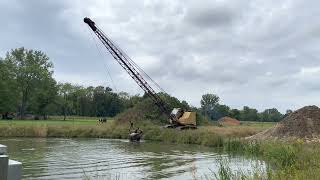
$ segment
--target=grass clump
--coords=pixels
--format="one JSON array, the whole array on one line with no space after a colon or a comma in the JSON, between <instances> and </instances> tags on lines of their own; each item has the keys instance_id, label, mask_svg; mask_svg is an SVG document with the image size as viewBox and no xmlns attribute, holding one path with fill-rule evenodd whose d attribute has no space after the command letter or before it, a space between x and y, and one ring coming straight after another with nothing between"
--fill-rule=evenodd
<instances>
[{"instance_id":1,"label":"grass clump","mask_svg":"<svg viewBox=\"0 0 320 180\"><path fill-rule=\"evenodd\" d=\"M262 167L256 166L250 171L244 171L239 169L237 170L232 170L231 168L228 160L220 160L216 171L211 170L211 174L206 174L204 179L211 180L259 180L270 179L273 172L269 169L266 170Z\"/></svg>"},{"instance_id":2,"label":"grass clump","mask_svg":"<svg viewBox=\"0 0 320 180\"><path fill-rule=\"evenodd\" d=\"M240 139L227 139L223 146L225 151L258 158L263 160L268 163L267 169L265 171L261 171L261 169L256 169L252 172L245 172L231 171L227 163L221 163L216 173L212 173L209 179L222 179L224 180L231 179L289 179L287 180L296 179L318 179L320 176L320 148L319 144L309 144L299 140L287 142L272 140L274 141L266 141L262 142L258 141L248 141Z\"/></svg>"},{"instance_id":3,"label":"grass clump","mask_svg":"<svg viewBox=\"0 0 320 180\"><path fill-rule=\"evenodd\" d=\"M292 167L296 165L296 162L298 158L298 153L301 151L300 148L293 146L295 145L284 143L279 143L269 142L262 145L263 151L260 147L261 152L262 150L263 155L266 159L277 167L283 168Z\"/></svg>"}]
</instances>

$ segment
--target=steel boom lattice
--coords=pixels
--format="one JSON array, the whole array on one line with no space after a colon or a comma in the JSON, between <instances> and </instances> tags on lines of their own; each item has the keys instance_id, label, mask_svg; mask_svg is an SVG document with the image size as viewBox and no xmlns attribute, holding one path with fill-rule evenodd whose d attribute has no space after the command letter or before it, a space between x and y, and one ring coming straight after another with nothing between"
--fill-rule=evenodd
<instances>
[{"instance_id":1,"label":"steel boom lattice","mask_svg":"<svg viewBox=\"0 0 320 180\"><path fill-rule=\"evenodd\" d=\"M145 92L149 95L156 105L160 108L162 112L168 115L170 114L170 112L163 100L160 97L153 89L129 60L124 52L118 47L105 35L103 31L98 28L92 20L88 18L84 18L84 22L88 24L89 26L100 40L110 53L113 57L126 71Z\"/></svg>"}]
</instances>

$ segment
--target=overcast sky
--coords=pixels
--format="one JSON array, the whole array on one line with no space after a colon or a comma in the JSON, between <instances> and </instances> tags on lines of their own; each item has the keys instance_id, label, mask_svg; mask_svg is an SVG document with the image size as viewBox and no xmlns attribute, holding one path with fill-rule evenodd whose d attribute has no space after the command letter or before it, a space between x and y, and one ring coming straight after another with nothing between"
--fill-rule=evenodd
<instances>
[{"instance_id":1,"label":"overcast sky","mask_svg":"<svg viewBox=\"0 0 320 180\"><path fill-rule=\"evenodd\" d=\"M298 0L239 0L235 1L213 0L200 1L185 0L181 1L165 0L154 1L150 0L139 1L125 0L49 0L0 0L0 7L1 26L0 31L0 56L4 58L6 51L23 46L27 48L40 50L46 53L54 64L54 77L60 82L70 82L85 86L94 85L100 85L109 86L119 92L124 91L135 94L143 92L101 45L83 21L84 16L88 16L138 64L143 69L170 94L195 106L199 106L201 97L204 93L216 93L221 99L221 103L226 104L234 108L241 108L245 105L256 108L260 111L267 108L275 107L283 112L287 109L296 109L305 105L320 105L320 20L319 1L313 0L308 1ZM108 70L112 77L114 85L108 75Z\"/></svg>"}]
</instances>

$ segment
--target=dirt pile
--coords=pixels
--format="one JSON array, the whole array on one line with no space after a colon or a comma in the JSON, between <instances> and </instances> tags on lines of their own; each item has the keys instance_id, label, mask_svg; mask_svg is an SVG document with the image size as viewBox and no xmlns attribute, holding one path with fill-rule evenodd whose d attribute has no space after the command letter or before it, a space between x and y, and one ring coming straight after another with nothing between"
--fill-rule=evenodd
<instances>
[{"instance_id":1,"label":"dirt pile","mask_svg":"<svg viewBox=\"0 0 320 180\"><path fill-rule=\"evenodd\" d=\"M265 139L266 138L298 138L315 139L319 139L320 137L320 109L316 106L306 106L288 115L282 120L274 127L263 132L257 134L252 137L253 138Z\"/></svg>"},{"instance_id":2,"label":"dirt pile","mask_svg":"<svg viewBox=\"0 0 320 180\"><path fill-rule=\"evenodd\" d=\"M223 117L221 118L217 121L219 125L226 126L236 126L240 125L240 121L236 119L229 117L225 116L227 117Z\"/></svg>"}]
</instances>

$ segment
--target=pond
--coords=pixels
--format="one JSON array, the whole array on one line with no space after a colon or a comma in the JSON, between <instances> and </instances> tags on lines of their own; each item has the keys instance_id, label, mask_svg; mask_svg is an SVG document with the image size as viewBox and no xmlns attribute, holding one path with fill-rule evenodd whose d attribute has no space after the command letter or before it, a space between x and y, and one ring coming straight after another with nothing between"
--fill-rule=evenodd
<instances>
[{"instance_id":1,"label":"pond","mask_svg":"<svg viewBox=\"0 0 320 180\"><path fill-rule=\"evenodd\" d=\"M232 156L212 148L195 145L165 144L154 142L148 142L132 143L126 140L96 139L72 139L50 138L11 138L7 139L1 138L0 143L8 146L9 155L11 159L23 162L23 179L179 179L183 180L188 179L203 179L214 178L213 174L218 172L220 162L228 162L228 165L232 171L249 172L257 168L265 170L267 165L262 161L241 156Z\"/></svg>"}]
</instances>

